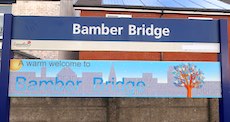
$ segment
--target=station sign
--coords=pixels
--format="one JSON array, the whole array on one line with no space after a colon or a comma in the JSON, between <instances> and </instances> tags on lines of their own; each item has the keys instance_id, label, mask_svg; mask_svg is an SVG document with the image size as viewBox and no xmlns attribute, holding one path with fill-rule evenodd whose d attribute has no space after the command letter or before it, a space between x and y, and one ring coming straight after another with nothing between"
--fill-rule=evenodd
<instances>
[{"instance_id":1,"label":"station sign","mask_svg":"<svg viewBox=\"0 0 230 122\"><path fill-rule=\"evenodd\" d=\"M218 34L218 21L216 20L208 21L176 19L149 19L113 18L71 17L22 17L14 17L14 21L13 28L12 39L18 39L41 40L55 40L90 41L129 41L136 42L134 41L143 42L202 42L217 43L219 35Z\"/></svg>"},{"instance_id":2,"label":"station sign","mask_svg":"<svg viewBox=\"0 0 230 122\"><path fill-rule=\"evenodd\" d=\"M198 20L176 19L153 19L111 18L69 17L49 17L21 16L5 15L4 28L3 50L4 56L2 54L2 67L1 80L0 85L4 86L0 91L1 98L0 103L2 103L0 111L1 115L0 117L1 121L8 122L10 106L9 97L123 97L186 98L221 98L220 103L220 115L221 120L228 122L230 119L228 115L230 113L229 104L229 64L227 20ZM164 52L187 52L187 50L192 52L215 53L220 53L220 62L165 62L143 61L100 61L78 60L37 60L11 59L11 51L23 49L45 50L49 50L52 44L52 50L70 50L74 51L78 49L83 50L87 50L92 48L92 51L132 51L147 52L156 51L160 52L163 50L150 50L158 47L149 44L151 43L161 45L166 43ZM79 47L73 50L73 45L69 42L80 42L74 47ZM60 48L62 44L66 48ZM38 46L34 47L35 41ZM146 50L143 49L150 45ZM120 44L124 42L128 44ZM131 48L131 50L123 50ZM83 42L90 42L86 44Z\"/></svg>"},{"instance_id":3,"label":"station sign","mask_svg":"<svg viewBox=\"0 0 230 122\"><path fill-rule=\"evenodd\" d=\"M136 52L134 51L145 52L195 52L216 53L220 52L219 38L218 31L219 33L218 26L219 22L216 20L207 20L203 21L199 20L169 19L149 19L127 18L107 18L73 17L33 17L17 16L13 17L14 21L13 25L12 40L11 46L12 50L52 50L75 51L129 51Z\"/></svg>"}]
</instances>

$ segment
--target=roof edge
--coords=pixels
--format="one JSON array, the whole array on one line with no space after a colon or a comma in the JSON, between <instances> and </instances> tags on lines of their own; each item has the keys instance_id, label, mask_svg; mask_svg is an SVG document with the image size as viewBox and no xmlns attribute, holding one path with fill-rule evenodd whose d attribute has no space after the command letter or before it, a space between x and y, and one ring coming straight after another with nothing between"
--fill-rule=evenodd
<instances>
[{"instance_id":1,"label":"roof edge","mask_svg":"<svg viewBox=\"0 0 230 122\"><path fill-rule=\"evenodd\" d=\"M201 9L185 8L179 8L167 7L169 8L165 7L150 7L134 6L128 6L112 5L102 5L104 6L98 5L94 6L86 5L73 5L73 7L86 7L95 8L99 8L106 9L104 8L120 9L132 9L147 10L158 10L163 11L167 10L174 11L186 11L201 12L217 12L226 13L230 13L230 10L222 9Z\"/></svg>"}]
</instances>

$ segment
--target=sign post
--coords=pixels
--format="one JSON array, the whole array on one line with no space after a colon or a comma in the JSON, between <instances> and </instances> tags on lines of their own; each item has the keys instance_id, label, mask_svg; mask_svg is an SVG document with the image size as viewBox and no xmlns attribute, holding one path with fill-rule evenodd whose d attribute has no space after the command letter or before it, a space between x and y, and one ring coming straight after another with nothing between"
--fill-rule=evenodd
<instances>
[{"instance_id":1,"label":"sign post","mask_svg":"<svg viewBox=\"0 0 230 122\"><path fill-rule=\"evenodd\" d=\"M13 16L10 14L5 14L4 19L4 25L3 38L1 63L1 68L0 92L1 99L0 100L1 105L0 106L0 121L3 122L9 122L9 117L10 103L10 99L8 95L9 81L9 76L10 60L12 56L11 47L11 38L12 28Z\"/></svg>"},{"instance_id":2,"label":"sign post","mask_svg":"<svg viewBox=\"0 0 230 122\"><path fill-rule=\"evenodd\" d=\"M221 105L219 106L220 112L220 121L222 122L226 122L230 121L230 115L229 117L230 109L230 79L229 72L230 74L229 66L230 62L229 61L229 55L228 38L228 31L227 26L228 28L227 20L220 20L220 26L219 24L220 30L220 37L221 51L220 55L221 65L221 72L222 78L221 76L222 82L222 99L221 97L219 104Z\"/></svg>"}]
</instances>

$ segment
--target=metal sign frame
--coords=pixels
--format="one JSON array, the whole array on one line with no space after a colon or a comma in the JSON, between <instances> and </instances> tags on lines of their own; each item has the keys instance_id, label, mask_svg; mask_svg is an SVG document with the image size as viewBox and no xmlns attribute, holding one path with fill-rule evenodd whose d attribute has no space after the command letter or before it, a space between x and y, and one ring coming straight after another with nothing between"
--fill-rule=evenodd
<instances>
[{"instance_id":1,"label":"metal sign frame","mask_svg":"<svg viewBox=\"0 0 230 122\"><path fill-rule=\"evenodd\" d=\"M3 35L2 54L1 70L0 93L1 98L0 101L0 121L3 122L9 122L10 99L8 96L9 74L10 64L10 59L12 58L11 39L12 41L13 26L12 24L14 20L13 21L14 16L10 14L6 14L4 18L4 31ZM229 50L228 43L228 37L227 20L219 20L218 23L218 32L215 34L219 36L218 37L220 45L220 59L219 59L221 63L221 71L222 91L222 97L220 100L220 121L223 122L229 122L230 120L230 115L229 117L230 109L230 85L229 64L229 53L228 48ZM217 53L219 52L219 51L213 51Z\"/></svg>"}]
</instances>

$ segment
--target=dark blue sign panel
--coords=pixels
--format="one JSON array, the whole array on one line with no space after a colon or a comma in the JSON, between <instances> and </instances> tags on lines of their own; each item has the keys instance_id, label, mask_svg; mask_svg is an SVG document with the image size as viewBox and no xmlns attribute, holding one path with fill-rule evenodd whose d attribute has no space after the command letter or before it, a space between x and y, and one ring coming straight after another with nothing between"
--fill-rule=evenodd
<instances>
[{"instance_id":1,"label":"dark blue sign panel","mask_svg":"<svg viewBox=\"0 0 230 122\"><path fill-rule=\"evenodd\" d=\"M13 39L20 39L43 40L74 40L97 41L135 41L158 42L211 42L213 43L218 42L218 20L204 20L168 19L143 19L121 18L93 18L61 17L14 17L13 30Z\"/></svg>"}]
</instances>

